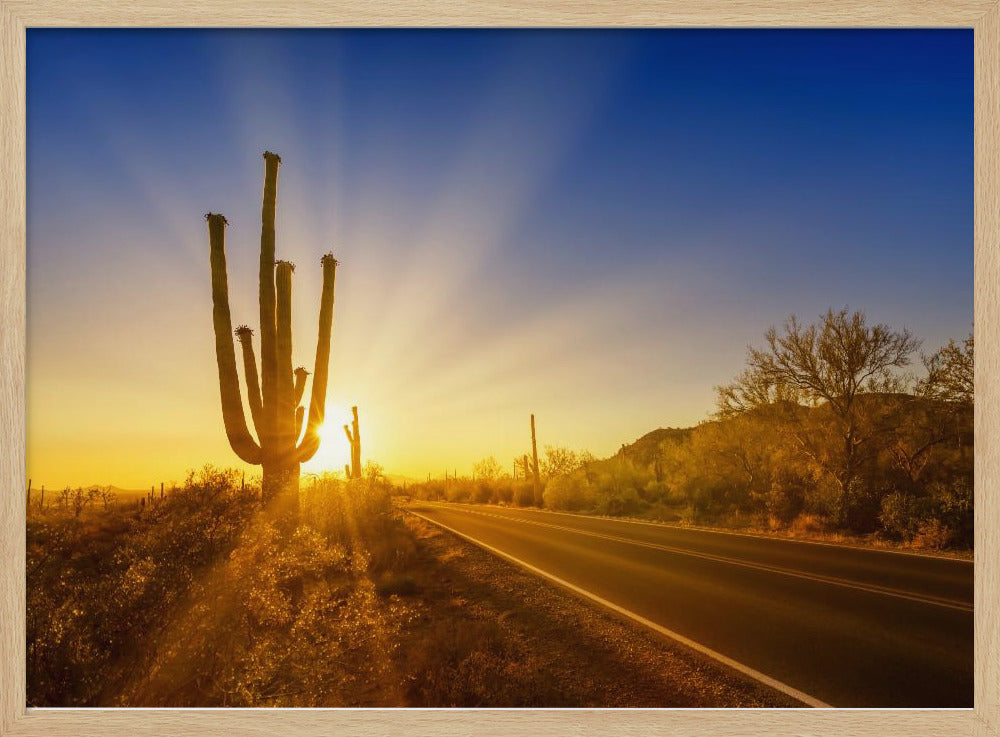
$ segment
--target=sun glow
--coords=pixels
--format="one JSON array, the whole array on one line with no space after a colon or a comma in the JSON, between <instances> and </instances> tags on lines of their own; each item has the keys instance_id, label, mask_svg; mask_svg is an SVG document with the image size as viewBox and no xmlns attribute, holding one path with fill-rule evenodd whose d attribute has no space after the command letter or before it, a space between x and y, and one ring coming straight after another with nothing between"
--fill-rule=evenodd
<instances>
[{"instance_id":1,"label":"sun glow","mask_svg":"<svg viewBox=\"0 0 1000 737\"><path fill-rule=\"evenodd\" d=\"M328 407L326 422L319 428L320 446L313 458L303 464L303 470L311 473L336 472L343 472L344 466L350 462L350 448L342 426L349 416L348 412L339 407Z\"/></svg>"}]
</instances>

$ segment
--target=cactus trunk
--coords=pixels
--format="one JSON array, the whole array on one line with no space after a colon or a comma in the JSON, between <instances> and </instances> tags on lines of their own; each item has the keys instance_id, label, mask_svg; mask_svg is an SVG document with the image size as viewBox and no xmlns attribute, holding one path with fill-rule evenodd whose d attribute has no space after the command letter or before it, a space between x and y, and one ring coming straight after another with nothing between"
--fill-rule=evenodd
<instances>
[{"instance_id":1,"label":"cactus trunk","mask_svg":"<svg viewBox=\"0 0 1000 737\"><path fill-rule=\"evenodd\" d=\"M272 466L274 461L275 407L277 380L275 285L275 222L277 179L280 157L270 152L265 152L265 177L262 202L259 273L259 301L261 344L262 401L264 409L265 426L261 441L267 465Z\"/></svg>"},{"instance_id":2,"label":"cactus trunk","mask_svg":"<svg viewBox=\"0 0 1000 737\"><path fill-rule=\"evenodd\" d=\"M275 267L277 304L276 317L277 322L276 339L277 370L276 403L276 452L279 467L286 469L298 466L295 448L295 406L293 402L293 383L291 317L292 274L295 268L289 262L279 261Z\"/></svg>"},{"instance_id":3,"label":"cactus trunk","mask_svg":"<svg viewBox=\"0 0 1000 737\"><path fill-rule=\"evenodd\" d=\"M533 495L536 506L542 507L542 500L539 473L539 468L537 450L535 424L535 416L531 413L530 420L531 427L532 457Z\"/></svg>"}]
</instances>

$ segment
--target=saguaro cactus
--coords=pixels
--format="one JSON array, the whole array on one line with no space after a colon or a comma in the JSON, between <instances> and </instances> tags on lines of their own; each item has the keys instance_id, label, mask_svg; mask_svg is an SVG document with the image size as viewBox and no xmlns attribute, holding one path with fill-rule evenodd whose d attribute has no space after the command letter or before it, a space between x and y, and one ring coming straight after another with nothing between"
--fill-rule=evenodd
<instances>
[{"instance_id":1,"label":"saguaro cactus","mask_svg":"<svg viewBox=\"0 0 1000 737\"><path fill-rule=\"evenodd\" d=\"M532 469L533 493L534 501L537 506L542 506L542 499L539 472L539 468L536 439L535 422L535 417L532 413L530 417L532 449Z\"/></svg>"},{"instance_id":2,"label":"saguaro cactus","mask_svg":"<svg viewBox=\"0 0 1000 737\"><path fill-rule=\"evenodd\" d=\"M259 281L261 367L259 379L252 341L253 331L244 324L236 328L235 335L241 345L251 418L259 440L251 436L243 411L230 315L225 250L226 219L220 214L207 214L210 245L214 330L224 424L231 447L242 461L263 466L262 495L266 501L276 500L280 515L297 513L300 463L310 459L320 447L319 429L324 420L337 260L329 253L320 258L323 276L319 320L319 329L308 419L303 433L304 409L300 405L308 372L303 368L292 369L291 298L294 265L286 261L275 261L275 217L278 168L281 160L277 154L264 152L265 172L263 193Z\"/></svg>"},{"instance_id":3,"label":"saguaro cactus","mask_svg":"<svg viewBox=\"0 0 1000 737\"><path fill-rule=\"evenodd\" d=\"M362 478L361 460L361 444L358 413L358 408L353 405L352 410L353 418L351 427L345 424L343 427L351 448L351 462L348 474L348 479L358 479Z\"/></svg>"}]
</instances>

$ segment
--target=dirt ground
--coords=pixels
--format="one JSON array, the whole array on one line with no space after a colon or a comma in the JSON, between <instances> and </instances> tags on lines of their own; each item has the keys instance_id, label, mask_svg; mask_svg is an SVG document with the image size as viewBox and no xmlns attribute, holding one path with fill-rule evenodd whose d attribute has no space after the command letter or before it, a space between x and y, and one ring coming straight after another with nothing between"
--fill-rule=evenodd
<instances>
[{"instance_id":1,"label":"dirt ground","mask_svg":"<svg viewBox=\"0 0 1000 737\"><path fill-rule=\"evenodd\" d=\"M399 673L406 673L405 700L408 706L609 707L774 707L801 706L796 702L701 655L598 608L592 604L418 518L406 514L405 522L418 544L406 577L383 583L385 594L409 600L416 610L394 655Z\"/></svg>"}]
</instances>

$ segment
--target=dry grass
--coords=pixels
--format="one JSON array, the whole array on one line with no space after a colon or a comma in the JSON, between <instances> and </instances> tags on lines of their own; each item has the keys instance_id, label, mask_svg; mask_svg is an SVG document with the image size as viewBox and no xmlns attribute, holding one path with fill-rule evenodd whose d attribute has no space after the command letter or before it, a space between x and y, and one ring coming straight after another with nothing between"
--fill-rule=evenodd
<instances>
[{"instance_id":1,"label":"dry grass","mask_svg":"<svg viewBox=\"0 0 1000 737\"><path fill-rule=\"evenodd\" d=\"M393 509L388 488L376 482L323 479L302 489L300 523L294 532L277 529L251 489L241 491L233 475L208 469L182 492L147 510L42 516L29 520L29 704L50 706L297 707L342 706L517 707L782 705L780 699L608 616L490 556Z\"/></svg>"}]
</instances>

